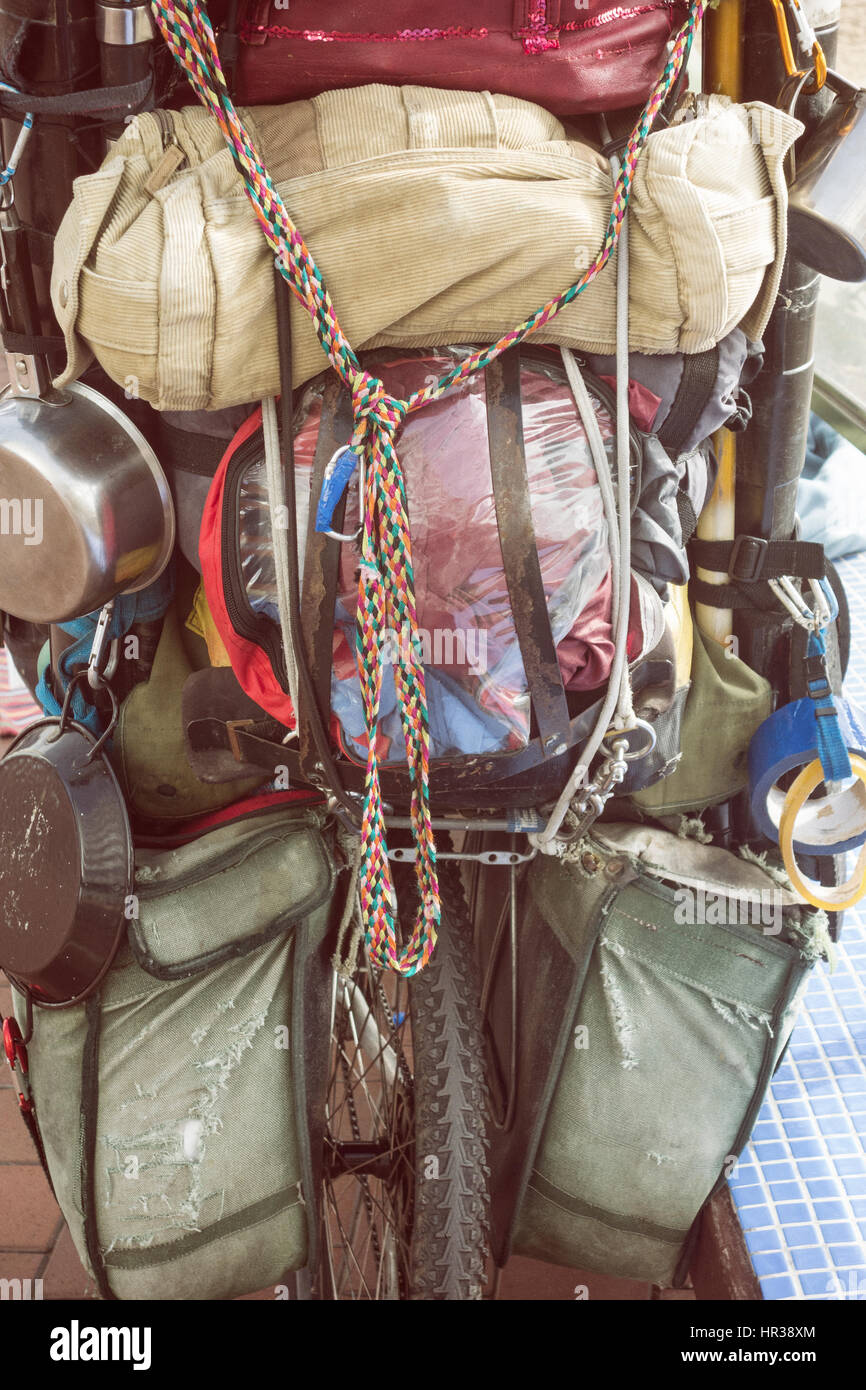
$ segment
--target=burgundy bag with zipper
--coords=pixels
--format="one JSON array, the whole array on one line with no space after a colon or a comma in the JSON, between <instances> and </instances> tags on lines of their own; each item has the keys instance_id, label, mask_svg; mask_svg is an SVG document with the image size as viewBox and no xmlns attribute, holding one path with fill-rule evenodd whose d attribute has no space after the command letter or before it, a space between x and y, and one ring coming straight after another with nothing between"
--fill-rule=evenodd
<instances>
[{"instance_id":1,"label":"burgundy bag with zipper","mask_svg":"<svg viewBox=\"0 0 866 1390\"><path fill-rule=\"evenodd\" d=\"M243 103L266 104L311 97L326 90L377 82L489 91L535 101L558 115L613 110L643 103L657 80L666 42L685 19L686 6L673 0L647 0L619 5L608 0L450 0L295 0L279 8L270 0L240 0L237 23L240 40L235 73L235 99Z\"/></svg>"}]
</instances>

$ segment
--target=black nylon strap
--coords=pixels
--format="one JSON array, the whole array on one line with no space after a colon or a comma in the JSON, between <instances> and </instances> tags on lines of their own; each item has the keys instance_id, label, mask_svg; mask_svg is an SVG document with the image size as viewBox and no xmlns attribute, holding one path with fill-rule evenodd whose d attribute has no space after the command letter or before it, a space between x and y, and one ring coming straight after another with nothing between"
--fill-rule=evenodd
<instances>
[{"instance_id":1,"label":"black nylon strap","mask_svg":"<svg viewBox=\"0 0 866 1390\"><path fill-rule=\"evenodd\" d=\"M51 353L63 352L67 348L63 337L30 335L17 333L10 331L1 331L0 336L5 350L12 353L19 353L29 356L45 355Z\"/></svg>"},{"instance_id":2,"label":"black nylon strap","mask_svg":"<svg viewBox=\"0 0 866 1390\"><path fill-rule=\"evenodd\" d=\"M42 96L23 92L1 92L0 97L0 114L11 119L22 118L28 112L38 115L93 117L103 119L120 118L141 108L151 95L153 88L152 77L148 77L134 83L67 93Z\"/></svg>"},{"instance_id":3,"label":"black nylon strap","mask_svg":"<svg viewBox=\"0 0 866 1390\"><path fill-rule=\"evenodd\" d=\"M486 370L487 419L493 492L502 559L514 623L544 756L560 755L571 743L570 720L564 688L551 627L532 516L525 452L520 391L520 349L512 349L489 364Z\"/></svg>"},{"instance_id":4,"label":"black nylon strap","mask_svg":"<svg viewBox=\"0 0 866 1390\"><path fill-rule=\"evenodd\" d=\"M780 540L764 541L759 537L739 536L734 540L713 541L694 538L690 544L690 552L693 563L706 570L729 574L733 581L748 584L788 576L807 579L822 579L825 573L825 556L822 544L792 540ZM759 559L759 563L738 574L738 549L741 554L744 549L743 541L756 548L754 557Z\"/></svg>"},{"instance_id":5,"label":"black nylon strap","mask_svg":"<svg viewBox=\"0 0 866 1390\"><path fill-rule=\"evenodd\" d=\"M719 347L715 346L704 352L684 355L683 369L678 389L668 414L658 433L658 438L667 450L676 456L709 402L716 385L719 367Z\"/></svg>"}]
</instances>

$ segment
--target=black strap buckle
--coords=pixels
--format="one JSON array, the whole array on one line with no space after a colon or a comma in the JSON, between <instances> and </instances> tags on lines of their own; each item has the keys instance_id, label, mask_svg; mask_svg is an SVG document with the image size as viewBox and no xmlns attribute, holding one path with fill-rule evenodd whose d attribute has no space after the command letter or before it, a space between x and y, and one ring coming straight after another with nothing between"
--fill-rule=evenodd
<instances>
[{"instance_id":1,"label":"black strap buckle","mask_svg":"<svg viewBox=\"0 0 866 1390\"><path fill-rule=\"evenodd\" d=\"M753 583L759 581L764 570L768 548L768 541L762 538L749 535L738 535L735 539L731 551L728 569L729 576L734 581L744 583Z\"/></svg>"}]
</instances>

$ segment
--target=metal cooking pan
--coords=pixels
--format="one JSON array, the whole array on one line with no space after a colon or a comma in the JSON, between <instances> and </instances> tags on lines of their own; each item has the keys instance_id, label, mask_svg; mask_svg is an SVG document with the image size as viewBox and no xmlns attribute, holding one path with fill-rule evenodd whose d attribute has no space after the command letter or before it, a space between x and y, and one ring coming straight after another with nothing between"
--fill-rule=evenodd
<instances>
[{"instance_id":1,"label":"metal cooking pan","mask_svg":"<svg viewBox=\"0 0 866 1390\"><path fill-rule=\"evenodd\" d=\"M53 390L45 357L6 350L11 385L0 400L0 608L15 617L39 624L60 623L97 610L118 594L136 592L156 580L170 560L175 538L175 516L169 485L153 449L120 408L88 386L75 382L62 392ZM26 236L11 202L0 202L0 240L7 269L5 303L0 296L0 320L5 331L15 328L38 343L39 325L35 312Z\"/></svg>"},{"instance_id":2,"label":"metal cooking pan","mask_svg":"<svg viewBox=\"0 0 866 1390\"><path fill-rule=\"evenodd\" d=\"M133 888L133 849L128 818L119 784L102 750L106 735L97 740L87 729L61 716L34 724L15 740L0 763L0 966L37 1006L62 1007L79 1002L97 986L111 963L124 932L126 900Z\"/></svg>"}]
</instances>

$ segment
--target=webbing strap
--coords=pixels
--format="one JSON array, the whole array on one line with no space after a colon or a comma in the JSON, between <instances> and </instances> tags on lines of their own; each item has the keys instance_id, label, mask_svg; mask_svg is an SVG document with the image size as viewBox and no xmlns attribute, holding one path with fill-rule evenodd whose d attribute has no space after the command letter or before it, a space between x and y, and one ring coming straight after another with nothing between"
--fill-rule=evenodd
<instances>
[{"instance_id":1,"label":"webbing strap","mask_svg":"<svg viewBox=\"0 0 866 1390\"><path fill-rule=\"evenodd\" d=\"M491 364L486 370L486 406L492 482L501 553L513 619L543 753L547 757L561 755L570 744L570 723L567 702L552 631L532 516L521 408L520 351L517 347Z\"/></svg>"},{"instance_id":2,"label":"webbing strap","mask_svg":"<svg viewBox=\"0 0 866 1390\"><path fill-rule=\"evenodd\" d=\"M665 420L658 432L658 438L668 451L675 456L680 452L682 444L704 411L712 395L718 375L719 361L719 349L717 345L701 353L684 355L682 373L676 395Z\"/></svg>"},{"instance_id":3,"label":"webbing strap","mask_svg":"<svg viewBox=\"0 0 866 1390\"><path fill-rule=\"evenodd\" d=\"M692 0L686 21L673 41L665 67L631 135L616 182L607 230L599 253L577 281L492 345L473 353L440 380L426 385L404 402L388 395L382 382L364 371L341 327L321 272L292 220L230 98L206 7L195 0L150 0L162 36L200 98L219 124L281 273L310 314L324 352L351 393L354 425L350 446L364 462L363 536L358 595L356 645L368 738L368 755L362 825L360 892L369 953L373 962L410 976L426 964L435 943L440 908L429 800L429 736L424 671L421 658L404 480L393 442L407 414L441 397L452 386L469 379L511 347L539 329L579 295L606 265L618 241L638 158L667 95L687 59L706 0ZM421 903L409 940L399 949L396 938L396 904L387 851L376 745L386 629L409 633L410 641L401 643L394 673L411 783L411 818Z\"/></svg>"}]
</instances>

